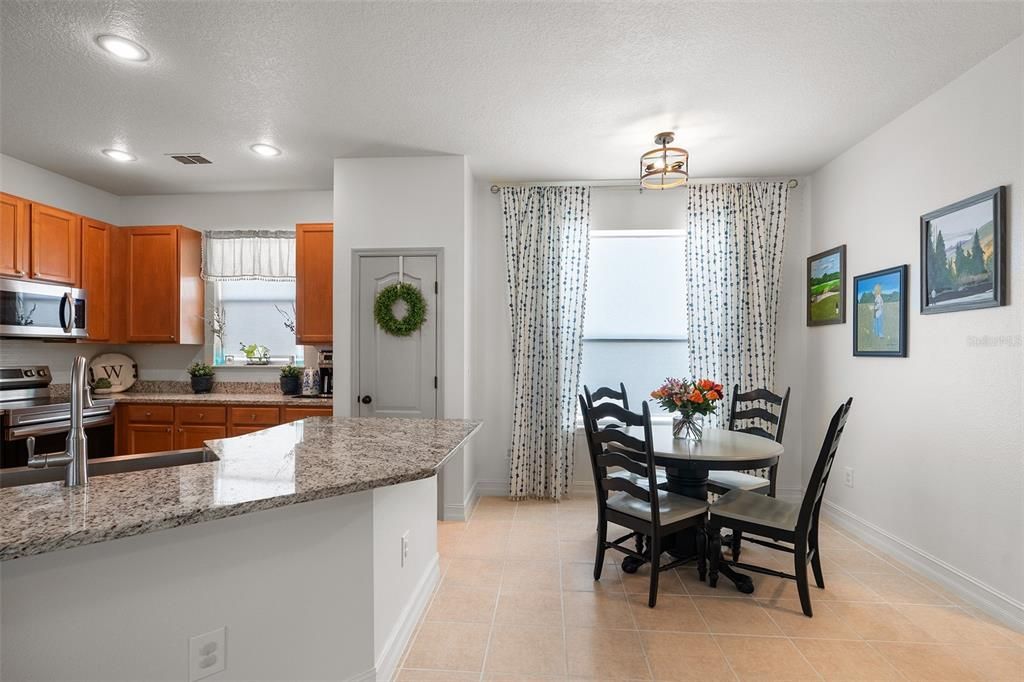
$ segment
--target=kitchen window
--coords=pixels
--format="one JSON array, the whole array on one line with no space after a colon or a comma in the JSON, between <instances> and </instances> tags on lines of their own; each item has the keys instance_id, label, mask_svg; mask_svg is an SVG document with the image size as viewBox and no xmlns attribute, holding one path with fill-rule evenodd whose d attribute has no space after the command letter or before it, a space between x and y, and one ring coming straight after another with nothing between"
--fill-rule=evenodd
<instances>
[{"instance_id":1,"label":"kitchen window","mask_svg":"<svg viewBox=\"0 0 1024 682\"><path fill-rule=\"evenodd\" d=\"M208 315L206 320L213 337L212 364L219 367L303 364L303 347L295 344L295 232L290 230L217 230L204 233L203 275L208 285Z\"/></svg>"},{"instance_id":2,"label":"kitchen window","mask_svg":"<svg viewBox=\"0 0 1024 682\"><path fill-rule=\"evenodd\" d=\"M215 338L214 366L282 365L293 364L302 366L303 347L295 343L295 281L240 280L213 283L214 292L213 303L222 333ZM249 357L243 351L247 346L251 352ZM266 349L267 356L264 363L262 349Z\"/></svg>"},{"instance_id":3,"label":"kitchen window","mask_svg":"<svg viewBox=\"0 0 1024 682\"><path fill-rule=\"evenodd\" d=\"M668 376L685 377L689 373L684 262L684 233L680 230L631 230L599 231L591 231L585 324L584 328L582 382L592 389L601 386L618 387L620 382L624 383L630 398L630 410L639 410L641 401ZM650 406L653 415L665 412L653 401Z\"/></svg>"}]
</instances>

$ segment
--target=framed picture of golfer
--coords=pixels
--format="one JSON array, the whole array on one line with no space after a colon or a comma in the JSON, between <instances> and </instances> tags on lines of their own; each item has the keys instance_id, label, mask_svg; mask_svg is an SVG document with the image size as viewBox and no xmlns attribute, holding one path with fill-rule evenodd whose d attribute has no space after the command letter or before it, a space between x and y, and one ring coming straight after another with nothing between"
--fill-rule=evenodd
<instances>
[{"instance_id":1,"label":"framed picture of golfer","mask_svg":"<svg viewBox=\"0 0 1024 682\"><path fill-rule=\"evenodd\" d=\"M853 312L853 355L858 356L907 357L907 296L908 264L894 267L854 277L853 284L854 301Z\"/></svg>"}]
</instances>

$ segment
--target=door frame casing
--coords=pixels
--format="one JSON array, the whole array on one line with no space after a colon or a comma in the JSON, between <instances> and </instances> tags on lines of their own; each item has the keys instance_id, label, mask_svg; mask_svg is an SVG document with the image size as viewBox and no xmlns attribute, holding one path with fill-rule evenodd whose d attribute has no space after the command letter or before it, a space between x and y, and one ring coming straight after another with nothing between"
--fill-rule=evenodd
<instances>
[{"instance_id":1,"label":"door frame casing","mask_svg":"<svg viewBox=\"0 0 1024 682\"><path fill-rule=\"evenodd\" d=\"M435 412L437 420L445 418L444 399L444 298L440 285L444 277L444 247L389 247L387 248L352 248L352 256L351 331L351 365L350 386L358 392L360 384L359 346L360 326L359 305L360 283L360 259L364 257L434 257L436 265L436 280L438 284L436 319L436 335L435 364L438 380L438 384L435 393ZM357 402L351 403L357 416L359 407L356 396L349 396Z\"/></svg>"}]
</instances>

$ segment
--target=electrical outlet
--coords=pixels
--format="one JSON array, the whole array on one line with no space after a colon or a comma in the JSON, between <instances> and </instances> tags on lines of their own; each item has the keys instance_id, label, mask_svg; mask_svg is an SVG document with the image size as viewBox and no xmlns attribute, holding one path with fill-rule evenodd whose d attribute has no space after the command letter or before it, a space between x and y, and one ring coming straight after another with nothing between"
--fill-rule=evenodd
<instances>
[{"instance_id":1,"label":"electrical outlet","mask_svg":"<svg viewBox=\"0 0 1024 682\"><path fill-rule=\"evenodd\" d=\"M194 682L226 670L226 626L219 629L189 638L189 682Z\"/></svg>"},{"instance_id":2,"label":"electrical outlet","mask_svg":"<svg viewBox=\"0 0 1024 682\"><path fill-rule=\"evenodd\" d=\"M847 487L854 488L854 469L850 467L844 467L843 472L843 477L844 483Z\"/></svg>"},{"instance_id":3,"label":"electrical outlet","mask_svg":"<svg viewBox=\"0 0 1024 682\"><path fill-rule=\"evenodd\" d=\"M409 531L406 531L401 537L401 566L404 567L408 557L409 545Z\"/></svg>"}]
</instances>

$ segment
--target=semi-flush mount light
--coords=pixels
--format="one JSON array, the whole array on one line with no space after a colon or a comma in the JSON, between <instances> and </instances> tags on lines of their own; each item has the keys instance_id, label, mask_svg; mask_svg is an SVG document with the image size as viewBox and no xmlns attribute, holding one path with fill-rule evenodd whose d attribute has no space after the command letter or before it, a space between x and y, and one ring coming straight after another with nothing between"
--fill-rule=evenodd
<instances>
[{"instance_id":1,"label":"semi-flush mount light","mask_svg":"<svg viewBox=\"0 0 1024 682\"><path fill-rule=\"evenodd\" d=\"M257 143L250 146L251 151L261 156L270 157L278 156L282 153L279 149L270 145L261 143Z\"/></svg>"},{"instance_id":2,"label":"semi-flush mount light","mask_svg":"<svg viewBox=\"0 0 1024 682\"><path fill-rule=\"evenodd\" d=\"M96 43L105 51L121 59L132 61L144 61L148 60L150 55L147 50L137 43L126 38L110 34L106 34L95 37Z\"/></svg>"},{"instance_id":3,"label":"semi-flush mount light","mask_svg":"<svg viewBox=\"0 0 1024 682\"><path fill-rule=\"evenodd\" d=\"M642 187L650 189L668 189L678 187L686 184L688 180L688 151L681 148L667 146L674 141L674 134L670 132L661 132L655 138L655 144L660 147L646 152L640 158L640 183Z\"/></svg>"},{"instance_id":4,"label":"semi-flush mount light","mask_svg":"<svg viewBox=\"0 0 1024 682\"><path fill-rule=\"evenodd\" d=\"M119 162L126 162L135 161L137 157L132 154L122 150L114 149L105 149L101 152L108 157Z\"/></svg>"}]
</instances>

